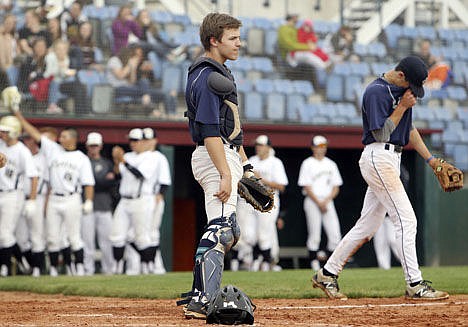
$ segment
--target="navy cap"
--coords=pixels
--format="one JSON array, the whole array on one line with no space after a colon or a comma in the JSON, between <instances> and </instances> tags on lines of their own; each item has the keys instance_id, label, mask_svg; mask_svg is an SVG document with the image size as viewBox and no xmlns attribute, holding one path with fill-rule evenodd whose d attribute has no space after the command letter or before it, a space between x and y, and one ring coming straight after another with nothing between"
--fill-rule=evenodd
<instances>
[{"instance_id":1,"label":"navy cap","mask_svg":"<svg viewBox=\"0 0 468 327\"><path fill-rule=\"evenodd\" d=\"M428 76L428 70L425 64L422 59L416 56L409 56L402 59L398 64L395 70L402 71L405 75L406 80L409 82L411 90L415 96L419 98L423 98L425 93L424 90L423 85Z\"/></svg>"}]
</instances>

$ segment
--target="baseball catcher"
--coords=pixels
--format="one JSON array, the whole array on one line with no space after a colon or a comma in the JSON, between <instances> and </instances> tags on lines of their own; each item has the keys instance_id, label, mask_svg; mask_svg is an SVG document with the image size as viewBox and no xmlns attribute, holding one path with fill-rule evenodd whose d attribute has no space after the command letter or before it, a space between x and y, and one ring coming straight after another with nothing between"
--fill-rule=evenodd
<instances>
[{"instance_id":1,"label":"baseball catcher","mask_svg":"<svg viewBox=\"0 0 468 327\"><path fill-rule=\"evenodd\" d=\"M243 324L248 324L252 325L254 322L253 312L255 311L256 307L247 295L235 286L231 285L227 285L214 293L210 301L207 312L207 317L206 324L213 324L234 325Z\"/></svg>"},{"instance_id":2,"label":"baseball catcher","mask_svg":"<svg viewBox=\"0 0 468 327\"><path fill-rule=\"evenodd\" d=\"M268 187L261 183L261 179L255 176L252 171L253 167L250 163L244 166L244 174L238 184L238 194L243 198L257 210L261 212L269 212L274 206L274 192Z\"/></svg>"},{"instance_id":3,"label":"baseball catcher","mask_svg":"<svg viewBox=\"0 0 468 327\"><path fill-rule=\"evenodd\" d=\"M434 173L436 176L442 189L446 192L452 192L463 188L463 172L454 166L448 163L444 159L438 158L436 160L436 164L432 166Z\"/></svg>"}]
</instances>

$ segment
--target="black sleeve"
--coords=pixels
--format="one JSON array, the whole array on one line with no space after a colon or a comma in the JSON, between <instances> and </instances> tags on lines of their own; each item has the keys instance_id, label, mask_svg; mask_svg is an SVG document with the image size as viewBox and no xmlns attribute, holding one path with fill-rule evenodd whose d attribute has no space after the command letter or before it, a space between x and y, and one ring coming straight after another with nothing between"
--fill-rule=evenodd
<instances>
[{"instance_id":1,"label":"black sleeve","mask_svg":"<svg viewBox=\"0 0 468 327\"><path fill-rule=\"evenodd\" d=\"M169 186L170 185L161 184L160 186L160 190L159 192L160 194L164 195L167 190Z\"/></svg>"},{"instance_id":2,"label":"black sleeve","mask_svg":"<svg viewBox=\"0 0 468 327\"><path fill-rule=\"evenodd\" d=\"M125 161L125 166L136 178L141 180L145 178L144 177L140 171L135 167L131 165L126 162Z\"/></svg>"}]
</instances>

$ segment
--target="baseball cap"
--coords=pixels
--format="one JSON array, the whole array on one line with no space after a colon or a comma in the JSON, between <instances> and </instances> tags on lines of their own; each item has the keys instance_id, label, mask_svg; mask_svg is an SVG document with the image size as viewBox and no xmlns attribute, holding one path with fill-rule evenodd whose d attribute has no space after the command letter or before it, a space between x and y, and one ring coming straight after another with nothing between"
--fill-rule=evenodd
<instances>
[{"instance_id":1,"label":"baseball cap","mask_svg":"<svg viewBox=\"0 0 468 327\"><path fill-rule=\"evenodd\" d=\"M428 78L428 71L426 66L422 59L416 56L409 56L404 58L400 61L395 69L403 72L407 81L409 82L411 90L415 96L419 98L423 98L425 93L423 86L424 81Z\"/></svg>"},{"instance_id":2,"label":"baseball cap","mask_svg":"<svg viewBox=\"0 0 468 327\"><path fill-rule=\"evenodd\" d=\"M328 143L327 139L323 136L321 135L317 135L312 138L312 142L311 142L313 146L327 145Z\"/></svg>"},{"instance_id":3,"label":"baseball cap","mask_svg":"<svg viewBox=\"0 0 468 327\"><path fill-rule=\"evenodd\" d=\"M257 145L271 145L271 141L269 139L266 135L260 135L256 138L255 143Z\"/></svg>"},{"instance_id":4,"label":"baseball cap","mask_svg":"<svg viewBox=\"0 0 468 327\"><path fill-rule=\"evenodd\" d=\"M86 145L102 145L103 140L101 134L96 132L92 132L88 134L87 138Z\"/></svg>"},{"instance_id":5,"label":"baseball cap","mask_svg":"<svg viewBox=\"0 0 468 327\"><path fill-rule=\"evenodd\" d=\"M298 18L299 16L298 14L294 13L289 13L291 14L287 14L285 18L287 21L294 18Z\"/></svg>"},{"instance_id":6,"label":"baseball cap","mask_svg":"<svg viewBox=\"0 0 468 327\"><path fill-rule=\"evenodd\" d=\"M148 127L143 129L143 133L144 139L154 139L156 136L156 131L155 131L151 128Z\"/></svg>"},{"instance_id":7,"label":"baseball cap","mask_svg":"<svg viewBox=\"0 0 468 327\"><path fill-rule=\"evenodd\" d=\"M130 131L128 135L128 139L131 140L137 140L135 141L142 140L143 138L143 130L139 128L135 128L131 130Z\"/></svg>"}]
</instances>

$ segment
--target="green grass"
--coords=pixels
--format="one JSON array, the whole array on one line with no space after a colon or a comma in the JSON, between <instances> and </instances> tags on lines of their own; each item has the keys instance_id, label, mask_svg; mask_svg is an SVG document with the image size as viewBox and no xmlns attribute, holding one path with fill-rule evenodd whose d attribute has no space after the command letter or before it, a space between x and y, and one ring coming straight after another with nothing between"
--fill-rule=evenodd
<instances>
[{"instance_id":1,"label":"green grass","mask_svg":"<svg viewBox=\"0 0 468 327\"><path fill-rule=\"evenodd\" d=\"M36 293L93 296L137 298L174 299L178 298L181 293L189 290L192 283L192 273L187 271L182 273L170 273L160 276L109 276L73 277L61 276L54 278L44 276L38 279L30 277L21 276L4 278L0 279L0 291L27 291ZM323 296L321 290L313 289L310 280L312 274L310 270L285 270L281 272L234 272L226 271L223 276L223 285L233 284L245 291L251 298L314 298ZM404 295L404 289L405 285L401 268L394 268L388 271L372 268L356 268L344 270L339 279L341 290L350 298L371 297L398 297ZM451 294L468 294L468 266L453 266L455 267L422 268L424 278L432 281L435 288L447 291Z\"/></svg>"}]
</instances>

